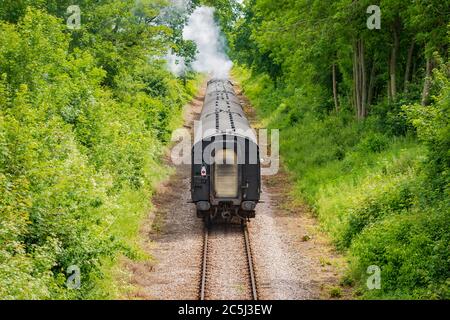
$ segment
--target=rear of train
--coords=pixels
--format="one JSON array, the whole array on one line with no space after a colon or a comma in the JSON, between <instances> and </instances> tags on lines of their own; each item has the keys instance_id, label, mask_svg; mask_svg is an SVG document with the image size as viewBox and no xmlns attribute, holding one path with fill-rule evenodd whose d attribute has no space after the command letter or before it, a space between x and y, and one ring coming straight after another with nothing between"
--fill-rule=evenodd
<instances>
[{"instance_id":1,"label":"rear of train","mask_svg":"<svg viewBox=\"0 0 450 320\"><path fill-rule=\"evenodd\" d=\"M233 88L233 84L228 80L214 79L209 81L200 120L195 126L192 153L191 190L192 201L196 206L198 217L209 221L217 219L230 220L236 217L244 221L254 217L256 205L260 200L261 182L259 150L255 133L251 128Z\"/></svg>"}]
</instances>

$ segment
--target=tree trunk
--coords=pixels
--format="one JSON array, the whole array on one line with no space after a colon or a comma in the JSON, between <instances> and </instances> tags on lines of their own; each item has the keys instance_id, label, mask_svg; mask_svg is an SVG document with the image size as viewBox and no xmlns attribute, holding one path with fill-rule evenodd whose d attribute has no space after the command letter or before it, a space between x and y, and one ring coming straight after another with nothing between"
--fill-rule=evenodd
<instances>
[{"instance_id":1,"label":"tree trunk","mask_svg":"<svg viewBox=\"0 0 450 320\"><path fill-rule=\"evenodd\" d=\"M360 54L361 82L361 92L362 90L361 99L361 108L360 117L361 119L365 117L367 113L367 75L365 63L365 59L364 44L362 40L360 42Z\"/></svg>"},{"instance_id":2,"label":"tree trunk","mask_svg":"<svg viewBox=\"0 0 450 320\"><path fill-rule=\"evenodd\" d=\"M426 75L425 77L423 90L422 97L422 105L425 106L429 104L429 98L431 86L431 78L433 66L432 59L429 57L427 57L426 62Z\"/></svg>"},{"instance_id":3,"label":"tree trunk","mask_svg":"<svg viewBox=\"0 0 450 320\"><path fill-rule=\"evenodd\" d=\"M387 83L387 95L388 103L391 103L392 102L391 91L391 83L390 78L388 78Z\"/></svg>"},{"instance_id":4,"label":"tree trunk","mask_svg":"<svg viewBox=\"0 0 450 320\"><path fill-rule=\"evenodd\" d=\"M398 19L397 18L393 26L393 33L394 43L392 49L390 63L390 80L391 96L394 101L395 99L397 94L396 77L396 71L397 59L399 48L399 24L400 24Z\"/></svg>"},{"instance_id":5,"label":"tree trunk","mask_svg":"<svg viewBox=\"0 0 450 320\"><path fill-rule=\"evenodd\" d=\"M334 99L335 109L338 114L339 111L339 105L337 88L336 71L336 65L337 64L333 63L332 68L332 73L333 91L333 95Z\"/></svg>"},{"instance_id":6,"label":"tree trunk","mask_svg":"<svg viewBox=\"0 0 450 320\"><path fill-rule=\"evenodd\" d=\"M367 105L370 107L372 104L374 96L375 79L376 75L376 65L375 58L372 63L370 75L368 92L368 96Z\"/></svg>"},{"instance_id":7,"label":"tree trunk","mask_svg":"<svg viewBox=\"0 0 450 320\"><path fill-rule=\"evenodd\" d=\"M411 69L413 54L414 52L415 40L413 39L410 46L408 50L408 56L406 66L404 81L404 92L406 93L408 90L408 85L410 81L411 75Z\"/></svg>"},{"instance_id":8,"label":"tree trunk","mask_svg":"<svg viewBox=\"0 0 450 320\"><path fill-rule=\"evenodd\" d=\"M396 90L396 59L394 58L395 52L394 54L395 49L393 49L393 50L390 61L390 96L392 100L395 100L396 94L397 93Z\"/></svg>"},{"instance_id":9,"label":"tree trunk","mask_svg":"<svg viewBox=\"0 0 450 320\"><path fill-rule=\"evenodd\" d=\"M353 73L354 93L354 97L355 109L357 116L358 118L359 116L360 104L359 105L360 100L359 95L359 89L358 60L358 41L357 39L354 43L353 48Z\"/></svg>"},{"instance_id":10,"label":"tree trunk","mask_svg":"<svg viewBox=\"0 0 450 320\"><path fill-rule=\"evenodd\" d=\"M367 79L365 61L364 44L362 39L354 41L353 64L353 71L354 93L355 109L358 120L365 117L367 113Z\"/></svg>"}]
</instances>

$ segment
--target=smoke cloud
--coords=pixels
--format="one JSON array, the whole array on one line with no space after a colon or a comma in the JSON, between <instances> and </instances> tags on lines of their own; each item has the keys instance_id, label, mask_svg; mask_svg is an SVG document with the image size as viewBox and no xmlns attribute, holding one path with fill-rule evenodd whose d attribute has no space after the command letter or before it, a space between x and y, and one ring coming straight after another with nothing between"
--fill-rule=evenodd
<instances>
[{"instance_id":1,"label":"smoke cloud","mask_svg":"<svg viewBox=\"0 0 450 320\"><path fill-rule=\"evenodd\" d=\"M186 25L183 30L183 39L194 41L197 46L197 51L196 59L191 66L193 70L197 72L206 73L215 78L227 78L232 67L232 63L225 53L224 39L219 28L214 19L214 8L203 6L196 8L189 17ZM164 20L169 20L177 16L184 14L188 14L188 10L192 5L190 0L171 0L171 5L163 13ZM185 73L187 67L183 58L176 55L170 50L165 57L167 63L168 69L173 73L179 76Z\"/></svg>"},{"instance_id":2,"label":"smoke cloud","mask_svg":"<svg viewBox=\"0 0 450 320\"><path fill-rule=\"evenodd\" d=\"M186 67L185 62L183 57L180 57L175 54L170 50L165 57L165 59L167 63L167 67L171 73L172 72L175 75L180 76L185 73Z\"/></svg>"},{"instance_id":3,"label":"smoke cloud","mask_svg":"<svg viewBox=\"0 0 450 320\"><path fill-rule=\"evenodd\" d=\"M207 73L216 78L228 78L231 69L233 64L232 63L225 53L225 48L223 39L219 28L214 19L214 8L202 6L195 9L183 31L183 38L186 40L191 40L196 43L198 51L195 61L192 66L195 71Z\"/></svg>"}]
</instances>

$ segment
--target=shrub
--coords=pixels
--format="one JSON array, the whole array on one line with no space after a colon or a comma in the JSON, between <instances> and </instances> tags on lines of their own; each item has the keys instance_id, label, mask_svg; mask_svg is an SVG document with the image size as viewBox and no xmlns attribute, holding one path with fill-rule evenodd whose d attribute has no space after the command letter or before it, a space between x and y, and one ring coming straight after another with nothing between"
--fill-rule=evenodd
<instances>
[{"instance_id":1,"label":"shrub","mask_svg":"<svg viewBox=\"0 0 450 320\"><path fill-rule=\"evenodd\" d=\"M396 298L407 299L430 298L448 299L450 295L450 280L449 183L449 95L450 91L447 73L437 71L434 82L440 89L432 106L423 107L418 105L406 107L400 112L401 99L394 105L380 103L364 121L355 121L344 109L338 114L326 114L313 111L317 106L310 106L296 89L270 86L262 75L252 75L238 69L235 73L243 80L244 88L262 119L263 125L282 129L280 133L280 148L284 164L296 180L294 194L296 201L306 201L317 216L323 229L327 231L339 249L350 258L350 272L345 278L356 285L355 291L363 298ZM381 268L382 290L368 290L366 286L367 268L374 264ZM419 136L427 148L419 144L408 121L412 122Z\"/></svg>"},{"instance_id":2,"label":"shrub","mask_svg":"<svg viewBox=\"0 0 450 320\"><path fill-rule=\"evenodd\" d=\"M388 139L385 135L378 133L370 133L360 141L356 148L359 152L364 153L375 153L380 152L386 149L386 148L389 144L389 140Z\"/></svg>"},{"instance_id":3,"label":"shrub","mask_svg":"<svg viewBox=\"0 0 450 320\"><path fill-rule=\"evenodd\" d=\"M448 201L437 204L434 208L428 208L424 211L415 210L413 214L390 216L377 224L365 229L355 240L350 249L351 265L354 276L361 281L365 281L367 267L371 265L378 265L381 269L381 290L365 291L365 296L369 298L380 297L424 299L422 298L445 299L450 299L450 249L450 235L447 230L450 222L450 215L447 209L449 205Z\"/></svg>"},{"instance_id":4,"label":"shrub","mask_svg":"<svg viewBox=\"0 0 450 320\"><path fill-rule=\"evenodd\" d=\"M149 207L149 200L155 183L164 177L167 172L159 160L183 105L196 90L196 79L188 82L186 88L166 70L162 62L148 62L147 51L138 46L123 46L129 50L131 55L124 54L114 76L99 63L100 49L88 41L80 48L72 47L73 40L61 20L43 11L28 8L17 24L0 23L0 299L53 299L113 297L113 284L99 285L108 267L121 253L135 258L137 250L134 239L138 233L138 228ZM81 272L81 290L70 290L66 287L67 267L77 265ZM96 44L111 40L102 37L99 31ZM83 29L85 41L94 35ZM108 87L104 85L106 77L115 82Z\"/></svg>"}]
</instances>

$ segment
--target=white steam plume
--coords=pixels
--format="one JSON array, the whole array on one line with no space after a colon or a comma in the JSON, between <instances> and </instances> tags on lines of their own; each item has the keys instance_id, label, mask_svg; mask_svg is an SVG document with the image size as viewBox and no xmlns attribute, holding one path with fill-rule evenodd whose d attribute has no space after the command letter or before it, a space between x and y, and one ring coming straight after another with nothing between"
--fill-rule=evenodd
<instances>
[{"instance_id":1,"label":"white steam plume","mask_svg":"<svg viewBox=\"0 0 450 320\"><path fill-rule=\"evenodd\" d=\"M188 11L192 6L192 0L169 0L169 5L161 10L159 20L160 23L164 25L170 25L174 21L178 21L182 20L182 17L188 15ZM167 67L169 71L178 76L185 74L186 68L185 59L176 55L170 48L165 57L164 57L167 63Z\"/></svg>"},{"instance_id":2,"label":"white steam plume","mask_svg":"<svg viewBox=\"0 0 450 320\"><path fill-rule=\"evenodd\" d=\"M166 54L165 59L167 63L167 66L170 72L171 72L175 75L179 76L183 75L186 69L184 58L175 55L171 50Z\"/></svg>"},{"instance_id":3,"label":"white steam plume","mask_svg":"<svg viewBox=\"0 0 450 320\"><path fill-rule=\"evenodd\" d=\"M183 38L186 40L191 40L196 43L198 52L195 61L192 66L195 71L208 73L215 78L227 78L232 67L232 63L225 53L224 48L223 40L221 36L220 30L214 19L214 8L202 6L195 9L183 31Z\"/></svg>"}]
</instances>

